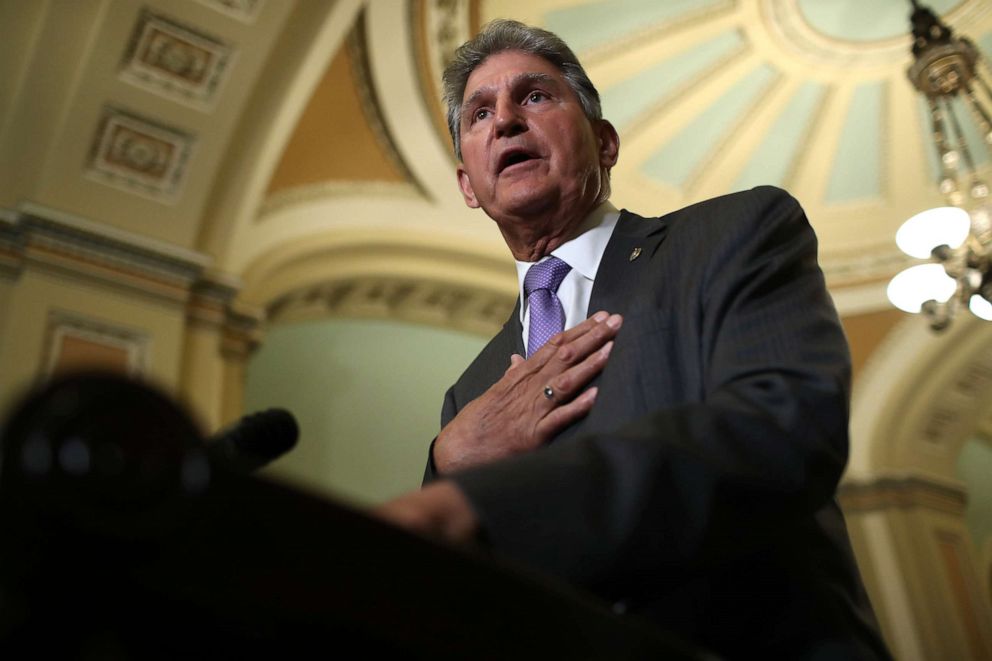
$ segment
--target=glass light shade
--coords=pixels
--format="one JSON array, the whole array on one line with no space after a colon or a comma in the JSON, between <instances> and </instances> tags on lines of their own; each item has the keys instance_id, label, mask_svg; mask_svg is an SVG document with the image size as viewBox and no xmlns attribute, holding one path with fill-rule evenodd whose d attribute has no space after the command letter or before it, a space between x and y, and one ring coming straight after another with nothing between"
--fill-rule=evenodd
<instances>
[{"instance_id":1,"label":"glass light shade","mask_svg":"<svg viewBox=\"0 0 992 661\"><path fill-rule=\"evenodd\" d=\"M960 246L967 236L970 229L970 217L967 211L956 207L937 207L920 212L909 219L901 226L896 235L896 243L902 251L911 256L919 258L929 258L934 247L946 244L953 249Z\"/></svg>"},{"instance_id":2,"label":"glass light shade","mask_svg":"<svg viewBox=\"0 0 992 661\"><path fill-rule=\"evenodd\" d=\"M909 313L919 313L923 303L929 300L935 300L939 302L946 302L956 291L956 281L947 275L942 265L934 263L914 266L904 270L896 275L890 282L887 289L888 298L898 308Z\"/></svg>"},{"instance_id":3,"label":"glass light shade","mask_svg":"<svg viewBox=\"0 0 992 661\"><path fill-rule=\"evenodd\" d=\"M992 304L981 296L975 293L971 298L969 302L969 310L976 316L985 320L992 321Z\"/></svg>"}]
</instances>

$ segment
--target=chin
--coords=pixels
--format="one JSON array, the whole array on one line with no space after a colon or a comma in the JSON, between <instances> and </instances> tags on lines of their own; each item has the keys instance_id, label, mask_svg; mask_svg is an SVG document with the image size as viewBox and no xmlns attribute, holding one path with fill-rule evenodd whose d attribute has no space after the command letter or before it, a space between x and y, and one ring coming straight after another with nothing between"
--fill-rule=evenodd
<instances>
[{"instance_id":1,"label":"chin","mask_svg":"<svg viewBox=\"0 0 992 661\"><path fill-rule=\"evenodd\" d=\"M497 206L505 211L505 215L524 216L542 213L556 206L559 202L559 197L556 190L536 190L532 189L527 191L519 191L512 195L505 196Z\"/></svg>"}]
</instances>

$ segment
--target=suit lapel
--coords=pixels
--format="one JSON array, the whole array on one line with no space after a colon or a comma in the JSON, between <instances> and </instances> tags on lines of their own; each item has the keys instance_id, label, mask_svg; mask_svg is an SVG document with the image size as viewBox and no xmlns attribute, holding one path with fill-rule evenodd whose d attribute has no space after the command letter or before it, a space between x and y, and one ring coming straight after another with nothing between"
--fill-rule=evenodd
<instances>
[{"instance_id":1,"label":"suit lapel","mask_svg":"<svg viewBox=\"0 0 992 661\"><path fill-rule=\"evenodd\" d=\"M522 325L520 320L521 310L521 301L518 295L514 309L498 335L500 345L499 349L507 356L507 362L509 359L509 354L516 353L526 357L526 352L522 336Z\"/></svg>"},{"instance_id":2,"label":"suit lapel","mask_svg":"<svg viewBox=\"0 0 992 661\"><path fill-rule=\"evenodd\" d=\"M648 270L653 256L666 235L667 223L657 218L644 218L623 210L601 260L591 294L587 316L599 310L605 310L611 313L625 314L629 310L631 294L641 289L636 285L649 275Z\"/></svg>"},{"instance_id":3,"label":"suit lapel","mask_svg":"<svg viewBox=\"0 0 992 661\"><path fill-rule=\"evenodd\" d=\"M637 293L645 291L643 283L654 279L658 275L649 273L654 254L664 239L668 224L659 218L644 218L623 210L605 250L597 272L590 299L588 314L604 309L611 313L627 314L636 302ZM590 415L577 421L557 434L552 442L561 442L595 428L603 420L612 418L608 411L605 415L595 407ZM597 375L586 387L599 385L602 375Z\"/></svg>"}]
</instances>

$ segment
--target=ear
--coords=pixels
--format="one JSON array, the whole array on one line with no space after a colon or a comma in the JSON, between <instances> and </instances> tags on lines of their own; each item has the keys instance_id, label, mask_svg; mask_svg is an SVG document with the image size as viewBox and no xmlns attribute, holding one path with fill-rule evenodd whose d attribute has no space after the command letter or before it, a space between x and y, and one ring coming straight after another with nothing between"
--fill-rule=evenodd
<instances>
[{"instance_id":1,"label":"ear","mask_svg":"<svg viewBox=\"0 0 992 661\"><path fill-rule=\"evenodd\" d=\"M596 130L599 142L599 159L600 165L608 170L614 166L618 160L619 150L619 136L616 130L610 122L606 120L599 120L596 126Z\"/></svg>"},{"instance_id":2,"label":"ear","mask_svg":"<svg viewBox=\"0 0 992 661\"><path fill-rule=\"evenodd\" d=\"M468 175L460 162L456 171L458 184L464 199L467 206L474 209L481 207L476 197Z\"/></svg>"}]
</instances>

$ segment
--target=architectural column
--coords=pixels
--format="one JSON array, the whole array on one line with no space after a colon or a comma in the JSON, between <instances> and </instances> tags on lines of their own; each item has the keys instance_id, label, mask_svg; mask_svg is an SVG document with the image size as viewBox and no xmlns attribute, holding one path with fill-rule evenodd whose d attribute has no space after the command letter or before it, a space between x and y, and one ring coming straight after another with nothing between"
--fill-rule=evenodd
<instances>
[{"instance_id":1,"label":"architectural column","mask_svg":"<svg viewBox=\"0 0 992 661\"><path fill-rule=\"evenodd\" d=\"M992 610L983 594L973 550L964 518L966 493L960 484L925 475L902 475L842 484L839 495L861 571L886 638L895 656L906 661L917 659L992 659Z\"/></svg>"},{"instance_id":2,"label":"architectural column","mask_svg":"<svg viewBox=\"0 0 992 661\"><path fill-rule=\"evenodd\" d=\"M207 434L240 415L244 364L260 337L261 312L233 303L241 284L237 279L211 271L208 256L37 205L25 204L15 210L0 208L0 409L7 409L26 388L52 375L71 370L108 370L144 379L187 401Z\"/></svg>"},{"instance_id":3,"label":"architectural column","mask_svg":"<svg viewBox=\"0 0 992 661\"><path fill-rule=\"evenodd\" d=\"M187 310L180 392L182 397L195 413L208 435L241 416L243 407L244 373L247 360L261 340L261 311L234 304L234 299L240 287L240 281L222 274L213 273L205 275L192 286Z\"/></svg>"}]
</instances>

